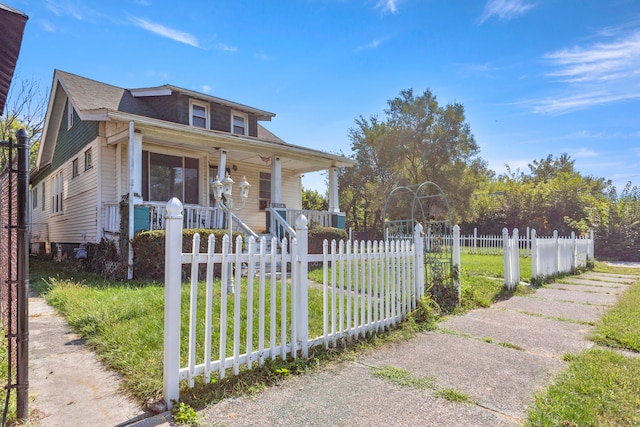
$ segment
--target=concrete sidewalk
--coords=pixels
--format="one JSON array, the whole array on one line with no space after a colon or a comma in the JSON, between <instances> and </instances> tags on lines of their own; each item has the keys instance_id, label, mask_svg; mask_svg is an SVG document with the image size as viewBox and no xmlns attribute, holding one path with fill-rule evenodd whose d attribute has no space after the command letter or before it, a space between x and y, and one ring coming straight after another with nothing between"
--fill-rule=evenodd
<instances>
[{"instance_id":1,"label":"concrete sidewalk","mask_svg":"<svg viewBox=\"0 0 640 427\"><path fill-rule=\"evenodd\" d=\"M568 280L571 284L553 284L525 297L513 297L488 308L453 317L439 324L439 331L419 334L411 340L377 349L353 361L332 365L316 373L291 378L254 396L245 396L209 406L198 413L200 425L255 426L395 426L408 425L443 426L508 426L521 424L535 392L544 389L555 375L567 366L562 360L563 354L576 352L594 345L585 338L595 322L638 277L629 275L589 273ZM118 378L101 368L95 358L77 339L43 301L31 300L31 389L35 399L32 404L42 426L169 426L168 413L151 417L135 404L117 393ZM470 396L474 403L456 403L434 396L433 390L417 390L392 384L372 374L373 368L395 367L405 369L415 377L432 376L440 388L449 388Z\"/></svg>"}]
</instances>

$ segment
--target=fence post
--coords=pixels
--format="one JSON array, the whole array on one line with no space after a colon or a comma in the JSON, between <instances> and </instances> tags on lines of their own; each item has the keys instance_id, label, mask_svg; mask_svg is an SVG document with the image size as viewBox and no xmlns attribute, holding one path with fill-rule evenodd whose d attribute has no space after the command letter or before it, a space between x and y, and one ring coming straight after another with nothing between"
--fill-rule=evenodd
<instances>
[{"instance_id":1,"label":"fence post","mask_svg":"<svg viewBox=\"0 0 640 427\"><path fill-rule=\"evenodd\" d=\"M553 274L558 274L559 272L559 258L560 254L559 245L558 233L557 230L554 230L553 234L554 248L555 248L554 265Z\"/></svg>"},{"instance_id":2,"label":"fence post","mask_svg":"<svg viewBox=\"0 0 640 427\"><path fill-rule=\"evenodd\" d=\"M455 272L454 278L454 285L457 289L458 295L458 304L462 303L461 302L461 298L460 275L460 257L461 259L460 250L460 227L456 224L453 228L453 253L452 268Z\"/></svg>"},{"instance_id":3,"label":"fence post","mask_svg":"<svg viewBox=\"0 0 640 427\"><path fill-rule=\"evenodd\" d=\"M577 247L576 236L575 231L572 231L571 234L572 247L572 251L571 270L572 272L576 270L578 265L577 264Z\"/></svg>"},{"instance_id":4,"label":"fence post","mask_svg":"<svg viewBox=\"0 0 640 427\"><path fill-rule=\"evenodd\" d=\"M296 324L296 341L300 342L303 357L308 357L308 219L303 215L299 215L295 222L296 230L297 249L296 260L297 265L296 269L295 282L291 285L298 287L296 306L296 312L297 316L295 320Z\"/></svg>"},{"instance_id":5,"label":"fence post","mask_svg":"<svg viewBox=\"0 0 640 427\"><path fill-rule=\"evenodd\" d=\"M589 232L588 251L591 257L591 261L595 261L594 244L594 234L593 230L590 230Z\"/></svg>"},{"instance_id":6,"label":"fence post","mask_svg":"<svg viewBox=\"0 0 640 427\"><path fill-rule=\"evenodd\" d=\"M534 281L537 277L538 258L537 243L536 230L532 229L530 232L531 254L532 278Z\"/></svg>"},{"instance_id":7,"label":"fence post","mask_svg":"<svg viewBox=\"0 0 640 427\"><path fill-rule=\"evenodd\" d=\"M504 280L505 286L509 287L511 279L510 259L509 236L508 230L505 226L503 229L503 247L504 269Z\"/></svg>"},{"instance_id":8,"label":"fence post","mask_svg":"<svg viewBox=\"0 0 640 427\"><path fill-rule=\"evenodd\" d=\"M527 226L526 231L525 250L526 248L525 255L525 256L529 256L531 253L531 230L529 226Z\"/></svg>"},{"instance_id":9,"label":"fence post","mask_svg":"<svg viewBox=\"0 0 640 427\"><path fill-rule=\"evenodd\" d=\"M424 251L423 230L423 226L419 223L417 223L414 230L414 236L413 240L414 244L414 295L416 302L424 295Z\"/></svg>"},{"instance_id":10,"label":"fence post","mask_svg":"<svg viewBox=\"0 0 640 427\"><path fill-rule=\"evenodd\" d=\"M473 238L474 238L473 247L473 253L476 254L477 252L477 228L474 227Z\"/></svg>"},{"instance_id":11,"label":"fence post","mask_svg":"<svg viewBox=\"0 0 640 427\"><path fill-rule=\"evenodd\" d=\"M165 247L165 295L164 318L164 353L163 376L163 396L168 409L172 409L173 401L179 401L180 340L180 326L182 245L183 205L175 196L166 205L167 212L165 226L166 230Z\"/></svg>"},{"instance_id":12,"label":"fence post","mask_svg":"<svg viewBox=\"0 0 640 427\"><path fill-rule=\"evenodd\" d=\"M519 232L518 228L514 228L513 233L513 247L514 249L511 253L511 260L512 264L511 267L513 272L511 280L510 289L514 289L519 284L520 280L520 254L519 256L520 248L519 244L520 240Z\"/></svg>"}]
</instances>

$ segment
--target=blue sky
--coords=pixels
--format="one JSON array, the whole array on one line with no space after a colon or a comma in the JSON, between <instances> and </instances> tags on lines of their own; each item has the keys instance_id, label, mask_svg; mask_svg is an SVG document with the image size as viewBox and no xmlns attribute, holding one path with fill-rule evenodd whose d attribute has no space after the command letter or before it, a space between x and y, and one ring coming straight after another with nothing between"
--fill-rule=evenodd
<instances>
[{"instance_id":1,"label":"blue sky","mask_svg":"<svg viewBox=\"0 0 640 427\"><path fill-rule=\"evenodd\" d=\"M34 78L48 88L55 68L126 88L173 84L276 113L276 118L265 126L289 143L350 154L348 131L357 116L383 115L387 100L396 97L402 89L432 90L442 105L454 101L464 104L468 123L490 168L502 174L505 165L526 171L530 161L567 152L583 174L612 179L620 191L628 180L640 185L640 0L284 0L272 1L174 1L1 0L29 15L17 68L19 78ZM305 187L324 190L324 177L313 174L304 178Z\"/></svg>"}]
</instances>

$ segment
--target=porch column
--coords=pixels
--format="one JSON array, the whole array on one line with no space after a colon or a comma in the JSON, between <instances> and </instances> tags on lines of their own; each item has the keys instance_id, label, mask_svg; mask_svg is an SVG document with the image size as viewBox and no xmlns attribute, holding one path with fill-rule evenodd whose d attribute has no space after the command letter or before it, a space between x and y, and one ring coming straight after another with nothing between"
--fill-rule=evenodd
<instances>
[{"instance_id":1,"label":"porch column","mask_svg":"<svg viewBox=\"0 0 640 427\"><path fill-rule=\"evenodd\" d=\"M276 204L282 204L282 182L281 161L280 157L274 156L271 161L271 208Z\"/></svg>"},{"instance_id":2,"label":"porch column","mask_svg":"<svg viewBox=\"0 0 640 427\"><path fill-rule=\"evenodd\" d=\"M226 164L227 150L220 150L220 155L218 165L218 178L221 182L225 178L226 170ZM216 224L216 228L224 228L224 215L218 215Z\"/></svg>"},{"instance_id":3,"label":"porch column","mask_svg":"<svg viewBox=\"0 0 640 427\"><path fill-rule=\"evenodd\" d=\"M141 180L142 176L141 162L142 158L142 135L135 132L135 124L132 120L129 125L128 158L127 157L128 173L128 188L129 192L128 197L128 237L129 243L128 252L128 268L127 275L128 279L133 279L133 249L132 244L134 233L134 205L141 200L142 188Z\"/></svg>"},{"instance_id":4,"label":"porch column","mask_svg":"<svg viewBox=\"0 0 640 427\"><path fill-rule=\"evenodd\" d=\"M334 213L340 213L338 194L338 167L332 167L328 170L329 180L329 192L328 196L329 208L329 212Z\"/></svg>"}]
</instances>

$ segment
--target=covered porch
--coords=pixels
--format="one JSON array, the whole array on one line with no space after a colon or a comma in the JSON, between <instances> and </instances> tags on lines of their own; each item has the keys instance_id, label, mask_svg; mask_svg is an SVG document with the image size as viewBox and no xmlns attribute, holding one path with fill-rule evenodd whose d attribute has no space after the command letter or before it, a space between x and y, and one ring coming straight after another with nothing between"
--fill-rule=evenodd
<instances>
[{"instance_id":1,"label":"covered porch","mask_svg":"<svg viewBox=\"0 0 640 427\"><path fill-rule=\"evenodd\" d=\"M251 185L249 198L244 208L232 215L234 229L254 237L266 233L279 237L291 230L295 220L300 214L305 214L314 226L345 227L344 214L340 212L338 197L338 168L352 166L353 162L348 158L285 143L260 125L257 137L236 135L139 117L124 123L124 113L110 113L112 119L119 120L118 127L106 140L107 148L115 150L116 190L115 198L102 195L102 211L98 219L103 237L110 237L122 232L120 226L122 215L128 215L130 224L127 233L131 239L137 231L165 229L165 202L172 197L178 197L184 204L184 228L226 228L226 213L217 206L212 194L211 185L216 178L222 180L229 174L237 184L244 176ZM305 173L325 170L328 174L329 188L329 208L325 211L303 211L301 175ZM127 212L121 210L120 201L128 202Z\"/></svg>"}]
</instances>

